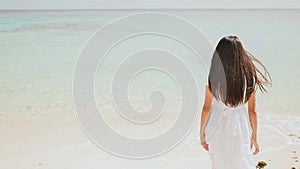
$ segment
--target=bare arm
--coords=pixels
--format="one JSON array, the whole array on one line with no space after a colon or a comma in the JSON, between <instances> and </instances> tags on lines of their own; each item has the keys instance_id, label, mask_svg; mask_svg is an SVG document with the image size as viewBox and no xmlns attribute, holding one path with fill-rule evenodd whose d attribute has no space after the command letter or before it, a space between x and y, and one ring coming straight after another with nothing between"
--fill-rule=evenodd
<instances>
[{"instance_id":1,"label":"bare arm","mask_svg":"<svg viewBox=\"0 0 300 169\"><path fill-rule=\"evenodd\" d=\"M211 107L213 96L208 87L209 86L206 86L205 99L204 104L202 110L201 118L200 133L200 137L201 143L206 150L208 150L208 147L205 141L205 137L204 132L205 132L205 128L207 124L211 109Z\"/></svg>"},{"instance_id":2,"label":"bare arm","mask_svg":"<svg viewBox=\"0 0 300 169\"><path fill-rule=\"evenodd\" d=\"M248 111L250 123L252 130L251 143L250 148L252 149L253 144L255 147L254 155L258 153L259 151L259 147L257 141L257 120L256 103L256 98L255 100L256 95L256 91L254 91L251 95L248 101Z\"/></svg>"}]
</instances>

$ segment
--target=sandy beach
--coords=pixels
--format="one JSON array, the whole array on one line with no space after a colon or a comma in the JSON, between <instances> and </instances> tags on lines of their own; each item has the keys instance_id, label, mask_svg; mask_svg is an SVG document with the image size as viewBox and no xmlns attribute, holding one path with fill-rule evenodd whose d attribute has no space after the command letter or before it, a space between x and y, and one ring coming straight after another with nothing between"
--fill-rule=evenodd
<instances>
[{"instance_id":1,"label":"sandy beach","mask_svg":"<svg viewBox=\"0 0 300 169\"><path fill-rule=\"evenodd\" d=\"M65 169L69 168L76 169L80 169L84 168L91 169L99 168L116 169L122 168L125 169L135 169L143 168L147 169L160 168L164 168L169 169L174 168L178 169L183 168L204 168L211 169L211 164L209 158L205 151L200 147L193 147L193 152L187 151L184 143L167 153L161 156L149 159L139 160L125 159L117 157L104 151L89 140L81 129L75 115L61 118L40 117L39 119L26 119L20 120L9 117L5 118L2 114L0 121L1 125L0 130L1 135L0 160L1 168L12 169L33 169L46 168ZM290 145L284 145L276 149L268 151L263 146L259 155L253 156L253 160L257 163L259 161L263 161L267 163L267 169L299 168L300 144L292 144ZM298 135L293 137L291 134L292 139L300 139ZM280 142L280 140L273 139L272 142ZM200 153L198 158L196 153Z\"/></svg>"}]
</instances>

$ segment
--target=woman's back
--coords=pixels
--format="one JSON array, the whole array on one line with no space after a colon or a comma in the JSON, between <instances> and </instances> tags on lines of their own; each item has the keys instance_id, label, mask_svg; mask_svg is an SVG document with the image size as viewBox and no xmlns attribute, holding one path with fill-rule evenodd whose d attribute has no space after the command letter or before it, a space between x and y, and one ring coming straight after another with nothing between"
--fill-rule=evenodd
<instances>
[{"instance_id":1,"label":"woman's back","mask_svg":"<svg viewBox=\"0 0 300 169\"><path fill-rule=\"evenodd\" d=\"M251 127L249 122L249 118L247 109L246 104L242 104L235 107L228 106L223 103L219 101L217 101L214 97L211 109L210 118L208 123L206 127L206 141L209 142L210 137L215 131L218 128L228 130L225 132L220 132L216 134L223 134L221 133L228 135L232 134L235 135L239 134L244 135L251 134ZM237 131L238 127L242 127L242 126L247 129L246 132ZM246 125L240 124L238 123L244 123L244 121ZM222 120L223 117L223 122Z\"/></svg>"}]
</instances>

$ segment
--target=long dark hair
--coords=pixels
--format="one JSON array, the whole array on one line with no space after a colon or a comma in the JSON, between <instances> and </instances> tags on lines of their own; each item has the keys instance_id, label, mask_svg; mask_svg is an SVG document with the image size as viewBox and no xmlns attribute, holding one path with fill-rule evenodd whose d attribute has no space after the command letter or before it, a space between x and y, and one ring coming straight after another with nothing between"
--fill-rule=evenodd
<instances>
[{"instance_id":1,"label":"long dark hair","mask_svg":"<svg viewBox=\"0 0 300 169\"><path fill-rule=\"evenodd\" d=\"M211 65L208 78L208 82L209 88L213 95L217 100L221 100L225 105L234 107L240 104L245 103L249 100L250 96L257 86L262 92L266 92L266 86L271 86L271 78L265 66L257 59L251 54L245 50L240 40L235 36L226 36L221 39L218 44L213 54ZM258 69L255 63L259 65L264 71L264 73Z\"/></svg>"}]
</instances>

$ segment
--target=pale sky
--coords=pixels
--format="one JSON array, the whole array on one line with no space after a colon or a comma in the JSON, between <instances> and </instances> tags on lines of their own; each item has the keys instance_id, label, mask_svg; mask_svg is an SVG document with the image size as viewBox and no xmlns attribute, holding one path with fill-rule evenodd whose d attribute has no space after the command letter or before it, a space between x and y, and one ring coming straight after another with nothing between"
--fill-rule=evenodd
<instances>
[{"instance_id":1,"label":"pale sky","mask_svg":"<svg viewBox=\"0 0 300 169\"><path fill-rule=\"evenodd\" d=\"M300 9L300 0L248 0L250 1L242 0L0 0L0 9L133 9L143 8L142 9L148 8L152 9L161 8L192 8L209 9L214 8L237 9L241 8L246 9L258 8L277 9Z\"/></svg>"}]
</instances>

